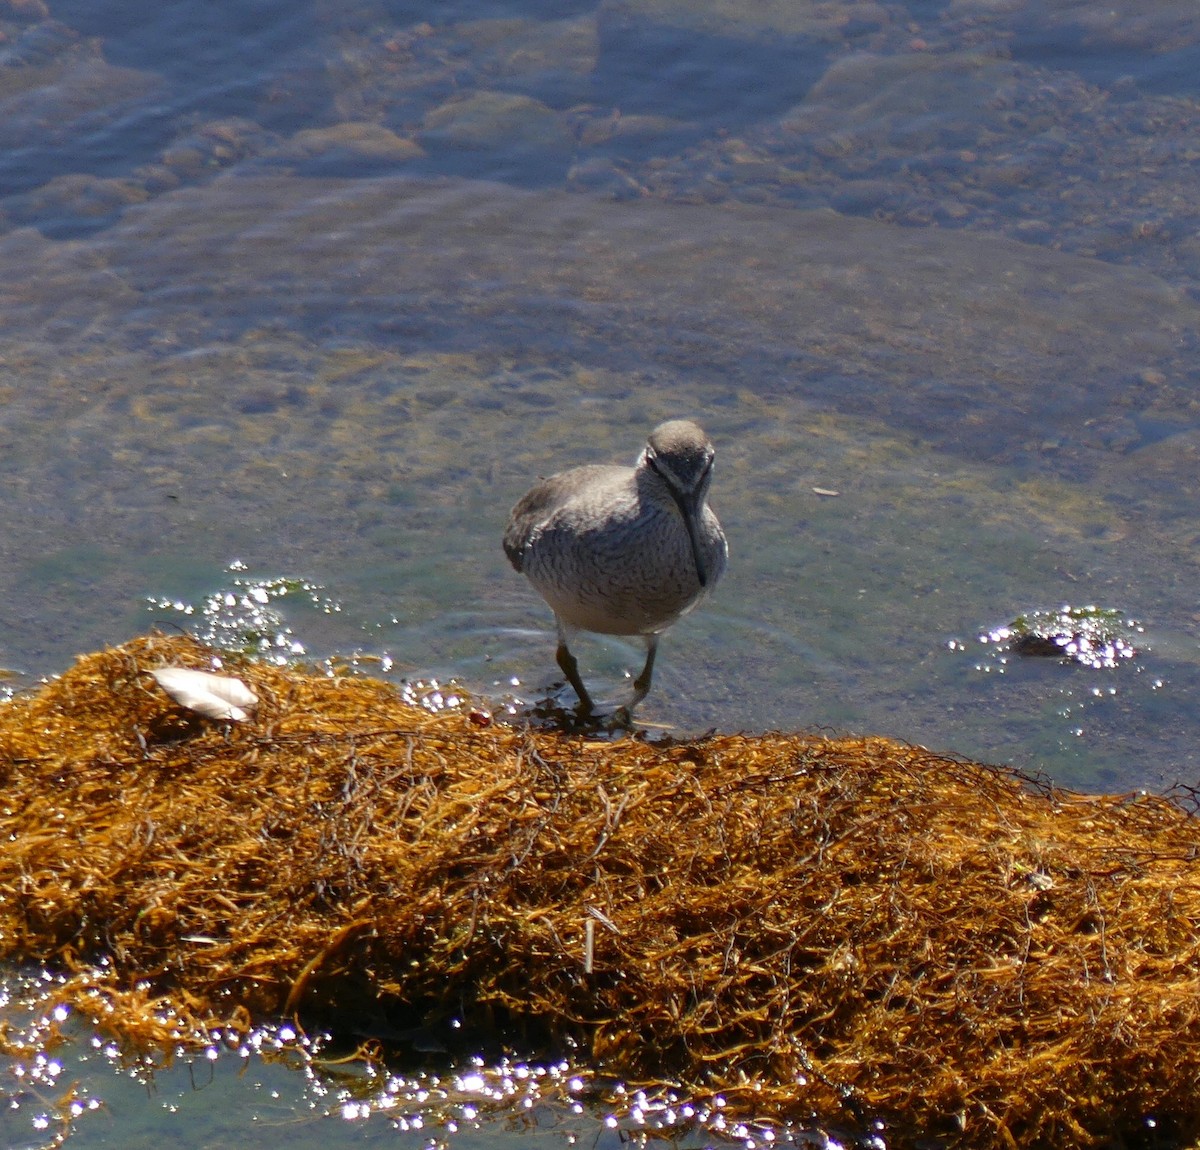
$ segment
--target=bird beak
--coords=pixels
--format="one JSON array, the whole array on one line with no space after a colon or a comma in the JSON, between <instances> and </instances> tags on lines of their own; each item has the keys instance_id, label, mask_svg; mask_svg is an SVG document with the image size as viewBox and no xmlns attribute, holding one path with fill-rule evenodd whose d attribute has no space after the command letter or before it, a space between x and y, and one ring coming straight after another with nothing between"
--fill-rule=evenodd
<instances>
[{"instance_id":1,"label":"bird beak","mask_svg":"<svg viewBox=\"0 0 1200 1150\"><path fill-rule=\"evenodd\" d=\"M709 580L709 572L699 542L699 519L701 508L700 500L695 498L679 498L677 501L689 535L699 585L702 589L707 587Z\"/></svg>"}]
</instances>

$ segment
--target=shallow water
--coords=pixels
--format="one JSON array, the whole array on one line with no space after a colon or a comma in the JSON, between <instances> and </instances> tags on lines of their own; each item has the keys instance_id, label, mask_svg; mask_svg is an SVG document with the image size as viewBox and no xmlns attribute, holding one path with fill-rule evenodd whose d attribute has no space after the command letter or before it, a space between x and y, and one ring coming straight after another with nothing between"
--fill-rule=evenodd
<instances>
[{"instance_id":1,"label":"shallow water","mask_svg":"<svg viewBox=\"0 0 1200 1150\"><path fill-rule=\"evenodd\" d=\"M682 414L701 421L718 446L713 499L731 542L730 571L709 601L667 634L641 719L654 730L817 728L882 733L1103 790L1197 782L1200 664L1195 594L1200 434L1197 393L1200 17L1188 6L973 3L730 4L643 0L557 5L523 2L307 4L13 0L0 6L0 412L1 689L22 690L84 652L160 624L194 627L206 601L270 583L277 652L368 657L368 672L460 683L497 701L540 699L557 684L550 613L506 564L498 543L508 509L537 475L589 460L633 460L654 422ZM1007 655L986 637L1021 615L1068 605L1120 611L1137 652L1111 668ZM604 700L621 702L641 651L621 640L583 640L582 672Z\"/></svg>"},{"instance_id":2,"label":"shallow water","mask_svg":"<svg viewBox=\"0 0 1200 1150\"><path fill-rule=\"evenodd\" d=\"M708 1146L819 1145L822 1136L799 1128L734 1120L721 1098L692 1103L671 1087L640 1089L601 1079L566 1061L528 1061L511 1056L451 1058L432 1054L423 1066L391 1067L336 1046L328 1035L308 1036L289 1023L267 1025L245 1032L215 1031L206 1047L148 1054L126 1051L91 1020L62 1006L49 1006L56 979L33 972L9 972L0 982L0 1013L8 1045L0 1055L0 1143L15 1150L68 1143L75 1148L97 1146L278 1146L282 1138L295 1147L383 1145L423 1150L540 1145L565 1148L583 1142L598 1148L648 1144L690 1150Z\"/></svg>"}]
</instances>

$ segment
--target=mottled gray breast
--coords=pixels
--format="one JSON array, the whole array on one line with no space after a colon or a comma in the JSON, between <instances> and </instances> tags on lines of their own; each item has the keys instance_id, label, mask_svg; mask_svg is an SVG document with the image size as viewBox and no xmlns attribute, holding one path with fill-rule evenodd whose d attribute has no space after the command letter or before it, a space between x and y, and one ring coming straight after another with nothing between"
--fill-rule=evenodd
<instances>
[{"instance_id":1,"label":"mottled gray breast","mask_svg":"<svg viewBox=\"0 0 1200 1150\"><path fill-rule=\"evenodd\" d=\"M646 465L634 468L595 466L576 468L541 481L514 508L504 539L504 549L514 567L526 575L564 623L583 629L612 634L650 634L664 629L698 602L704 591L697 573L697 559L683 511L662 477ZM725 566L725 540L715 516L705 505L700 510L698 543L711 587Z\"/></svg>"}]
</instances>

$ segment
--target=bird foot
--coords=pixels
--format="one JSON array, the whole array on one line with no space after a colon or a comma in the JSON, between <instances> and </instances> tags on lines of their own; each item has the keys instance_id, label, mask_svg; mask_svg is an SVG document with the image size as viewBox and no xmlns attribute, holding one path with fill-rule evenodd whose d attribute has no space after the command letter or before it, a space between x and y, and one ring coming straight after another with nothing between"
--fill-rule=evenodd
<instances>
[{"instance_id":1,"label":"bird foot","mask_svg":"<svg viewBox=\"0 0 1200 1150\"><path fill-rule=\"evenodd\" d=\"M627 705L623 705L616 708L609 718L610 729L620 729L628 731L633 729L633 718L632 707Z\"/></svg>"},{"instance_id":2,"label":"bird foot","mask_svg":"<svg viewBox=\"0 0 1200 1150\"><path fill-rule=\"evenodd\" d=\"M633 715L634 704L621 705L610 711L605 707L599 710L590 696L572 701L566 689L568 684L559 682L544 696L522 710L522 717L537 727L547 730L560 730L571 734L598 735L627 733L635 730Z\"/></svg>"}]
</instances>

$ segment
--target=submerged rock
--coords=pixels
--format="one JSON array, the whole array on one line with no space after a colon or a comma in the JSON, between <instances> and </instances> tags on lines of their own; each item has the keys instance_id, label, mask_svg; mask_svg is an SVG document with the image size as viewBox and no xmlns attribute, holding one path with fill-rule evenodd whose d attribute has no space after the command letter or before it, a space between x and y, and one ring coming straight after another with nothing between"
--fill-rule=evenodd
<instances>
[{"instance_id":1,"label":"submerged rock","mask_svg":"<svg viewBox=\"0 0 1200 1150\"><path fill-rule=\"evenodd\" d=\"M1138 655L1134 643L1143 633L1142 626L1118 610L1091 605L1080 607L1064 606L1056 610L1038 610L1019 616L1008 625L989 632L986 639L1020 655L1038 657L1051 657L1095 668L1113 667Z\"/></svg>"},{"instance_id":2,"label":"submerged rock","mask_svg":"<svg viewBox=\"0 0 1200 1150\"><path fill-rule=\"evenodd\" d=\"M453 99L431 110L425 117L422 138L428 145L476 150L493 150L505 148L569 149L571 139L563 118L542 102L524 95L491 91L480 91Z\"/></svg>"},{"instance_id":3,"label":"submerged rock","mask_svg":"<svg viewBox=\"0 0 1200 1150\"><path fill-rule=\"evenodd\" d=\"M414 141L401 136L379 123L348 122L300 131L271 155L273 159L293 160L319 164L324 168L336 171L352 170L361 166L398 165L425 156L425 150Z\"/></svg>"}]
</instances>

